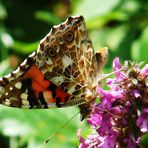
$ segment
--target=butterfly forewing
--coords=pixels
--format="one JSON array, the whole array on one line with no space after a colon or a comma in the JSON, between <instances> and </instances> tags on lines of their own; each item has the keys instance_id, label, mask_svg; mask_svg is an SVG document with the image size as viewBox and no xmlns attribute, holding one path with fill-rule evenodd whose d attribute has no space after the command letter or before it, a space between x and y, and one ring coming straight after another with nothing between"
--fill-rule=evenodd
<instances>
[{"instance_id":1,"label":"butterfly forewing","mask_svg":"<svg viewBox=\"0 0 148 148\"><path fill-rule=\"evenodd\" d=\"M49 35L44 38L41 42L38 48L37 53L37 57L41 57L39 62L37 64L40 69L47 79L48 79L60 87L69 94L73 96L73 99L66 102L65 105L73 105L73 103L83 103L86 101L84 98L87 85L92 83L92 79L94 79L96 75L95 69L94 68L98 66L96 66L92 67L92 62L95 65L96 61L92 61L93 58L94 53L91 41L88 37L87 31L85 25L83 17L79 16L80 17L69 17L66 21L66 22L58 26L53 27Z\"/></svg>"}]
</instances>

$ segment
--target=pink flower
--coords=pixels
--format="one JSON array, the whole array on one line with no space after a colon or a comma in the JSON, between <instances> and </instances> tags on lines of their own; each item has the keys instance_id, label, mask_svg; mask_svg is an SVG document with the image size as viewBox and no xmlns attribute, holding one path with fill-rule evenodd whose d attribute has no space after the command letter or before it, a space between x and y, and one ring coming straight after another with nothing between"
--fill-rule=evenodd
<instances>
[{"instance_id":1,"label":"pink flower","mask_svg":"<svg viewBox=\"0 0 148 148\"><path fill-rule=\"evenodd\" d=\"M118 57L116 57L113 61L113 67L114 71L116 71L120 69L121 69L121 65ZM119 76L118 74L117 76Z\"/></svg>"},{"instance_id":2,"label":"pink flower","mask_svg":"<svg viewBox=\"0 0 148 148\"><path fill-rule=\"evenodd\" d=\"M140 72L142 75L147 76L148 76L148 64L146 64L142 69Z\"/></svg>"},{"instance_id":3,"label":"pink flower","mask_svg":"<svg viewBox=\"0 0 148 148\"><path fill-rule=\"evenodd\" d=\"M86 141L81 135L81 131L79 128L78 132L78 136L79 140L81 143L79 146L79 148L88 148L99 147L100 143L104 142L103 141L103 138L98 135L97 133L93 133L89 135L88 134Z\"/></svg>"},{"instance_id":4,"label":"pink flower","mask_svg":"<svg viewBox=\"0 0 148 148\"><path fill-rule=\"evenodd\" d=\"M137 142L136 142L134 137L130 132L129 137L125 138L124 141L127 145L127 148L136 148L137 146Z\"/></svg>"},{"instance_id":5,"label":"pink flower","mask_svg":"<svg viewBox=\"0 0 148 148\"><path fill-rule=\"evenodd\" d=\"M93 132L85 139L79 135L80 148L94 148L92 147L101 148L112 148L116 147L117 148L121 147L134 148L140 145L141 137L148 132L148 98L148 64L141 70L139 65L134 63L129 63L129 65L127 61L123 69L119 61L119 58L115 58L113 62L113 67L115 74L116 78L109 78L106 82L107 86L111 89L105 90L98 88L98 93L100 97L100 103L92 105L92 112L90 118L87 119L88 122L92 127Z\"/></svg>"},{"instance_id":6,"label":"pink flower","mask_svg":"<svg viewBox=\"0 0 148 148\"><path fill-rule=\"evenodd\" d=\"M113 61L113 69L116 75L116 80L123 79L124 79L125 75L124 77L124 73L119 69L121 69L121 65L118 57L116 57Z\"/></svg>"},{"instance_id":7,"label":"pink flower","mask_svg":"<svg viewBox=\"0 0 148 148\"><path fill-rule=\"evenodd\" d=\"M118 135L118 133L116 132L112 132L112 134L108 135L105 137L104 136L104 141L100 144L98 148L115 148L115 146L117 146L116 142Z\"/></svg>"},{"instance_id":8,"label":"pink flower","mask_svg":"<svg viewBox=\"0 0 148 148\"><path fill-rule=\"evenodd\" d=\"M141 132L148 132L148 110L147 112L148 109L144 109L146 110L141 114L137 120L137 122L136 123L139 128L140 128Z\"/></svg>"},{"instance_id":9,"label":"pink flower","mask_svg":"<svg viewBox=\"0 0 148 148\"><path fill-rule=\"evenodd\" d=\"M133 90L132 94L133 92L133 97L134 95L136 99L137 98L141 97L141 96L138 90Z\"/></svg>"}]
</instances>

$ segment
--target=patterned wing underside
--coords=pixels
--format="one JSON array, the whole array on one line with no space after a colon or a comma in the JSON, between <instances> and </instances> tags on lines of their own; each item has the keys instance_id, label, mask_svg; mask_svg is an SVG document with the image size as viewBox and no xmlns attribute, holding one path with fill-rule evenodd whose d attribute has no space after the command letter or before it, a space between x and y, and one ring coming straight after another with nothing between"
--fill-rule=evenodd
<instances>
[{"instance_id":1,"label":"patterned wing underside","mask_svg":"<svg viewBox=\"0 0 148 148\"><path fill-rule=\"evenodd\" d=\"M47 79L51 80L54 83L59 86L65 91L69 94L73 96L72 100L67 101L65 105L71 105L75 103L80 103L78 104L84 103L87 101L86 92L89 91L89 87L92 87L96 85L97 63L96 58L94 54L93 47L91 41L88 37L87 31L85 25L84 20L82 16L78 16L80 17L70 17L63 23L57 26L54 26L50 32L41 42L37 50L37 59L40 59L37 63L38 66L43 73Z\"/></svg>"},{"instance_id":2,"label":"patterned wing underside","mask_svg":"<svg viewBox=\"0 0 148 148\"><path fill-rule=\"evenodd\" d=\"M82 105L79 107L83 109L87 105L96 98L96 91L97 81L96 79L98 71L104 62L106 55L106 49L94 54L93 47L91 41L88 36L83 17L81 16L76 16L74 17L70 17L63 23L59 25L53 27L50 32L40 43L36 52L35 52L26 59L17 70L13 72L9 75L1 79L0 80L0 103L9 106L33 108L35 107L40 108L57 107L61 107L75 105Z\"/></svg>"},{"instance_id":3,"label":"patterned wing underside","mask_svg":"<svg viewBox=\"0 0 148 148\"><path fill-rule=\"evenodd\" d=\"M39 108L58 107L62 107L62 104L72 97L69 94L65 93L61 88L50 81L46 79L42 73L35 64L35 60L34 60L36 56L35 52L27 58L18 68L17 70L6 76L2 78L0 78L0 103L4 105L13 107L30 108Z\"/></svg>"}]
</instances>

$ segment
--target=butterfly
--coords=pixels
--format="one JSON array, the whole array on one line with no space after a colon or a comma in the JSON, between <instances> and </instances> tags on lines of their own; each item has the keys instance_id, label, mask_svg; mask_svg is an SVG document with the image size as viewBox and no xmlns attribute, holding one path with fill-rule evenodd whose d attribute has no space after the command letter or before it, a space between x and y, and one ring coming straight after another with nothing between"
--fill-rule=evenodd
<instances>
[{"instance_id":1,"label":"butterfly","mask_svg":"<svg viewBox=\"0 0 148 148\"><path fill-rule=\"evenodd\" d=\"M103 48L95 53L92 42L88 36L88 34L83 16L71 16L64 22L58 25L53 26L51 30L40 42L38 46L37 50L30 55L24 61L17 69L10 74L0 79L0 103L7 106L14 107L33 109L34 108L43 108L41 109L56 107L65 107L69 106L78 105L82 116L82 120L90 115L91 111L91 104L94 103L97 96L97 77L100 70L103 66L106 60L107 56L107 49Z\"/></svg>"}]
</instances>

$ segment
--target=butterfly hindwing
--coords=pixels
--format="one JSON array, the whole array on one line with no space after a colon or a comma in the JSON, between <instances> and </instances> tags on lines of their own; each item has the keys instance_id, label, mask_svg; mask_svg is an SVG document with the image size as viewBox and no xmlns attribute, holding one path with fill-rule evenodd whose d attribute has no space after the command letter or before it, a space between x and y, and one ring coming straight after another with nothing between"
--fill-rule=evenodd
<instances>
[{"instance_id":1,"label":"butterfly hindwing","mask_svg":"<svg viewBox=\"0 0 148 148\"><path fill-rule=\"evenodd\" d=\"M1 94L0 103L9 106L13 107L30 108L39 108L58 107L62 107L62 106L70 97L70 95L64 92L64 90L59 87L44 77L44 76L35 64L34 59L33 61L34 57L35 56L30 57L26 60L24 62L18 69L10 74L9 77L4 77L0 82L0 88ZM29 60L30 61L33 63L29 62L29 65L27 65Z\"/></svg>"}]
</instances>

